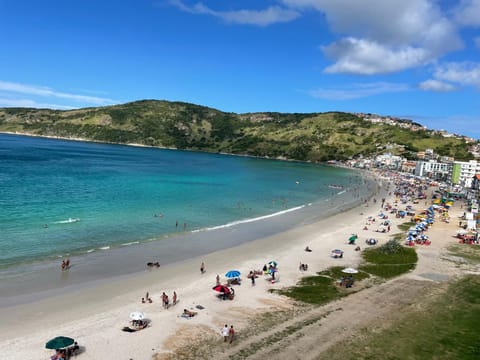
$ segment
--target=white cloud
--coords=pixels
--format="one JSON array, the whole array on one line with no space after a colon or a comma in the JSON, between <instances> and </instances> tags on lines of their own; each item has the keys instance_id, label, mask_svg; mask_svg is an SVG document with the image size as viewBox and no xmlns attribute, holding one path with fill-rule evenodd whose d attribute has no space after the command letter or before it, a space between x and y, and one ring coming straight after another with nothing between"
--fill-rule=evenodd
<instances>
[{"instance_id":1,"label":"white cloud","mask_svg":"<svg viewBox=\"0 0 480 360\"><path fill-rule=\"evenodd\" d=\"M332 31L342 38L323 48L327 56L336 62L325 71L335 73L342 72L364 74L375 74L398 71L423 65L450 51L458 49L462 46L462 42L452 22L444 16L434 0L282 0L283 3L297 9L311 8L323 13Z\"/></svg>"},{"instance_id":2,"label":"white cloud","mask_svg":"<svg viewBox=\"0 0 480 360\"><path fill-rule=\"evenodd\" d=\"M330 100L349 100L377 95L387 93L401 92L410 90L409 86L405 84L399 83L376 82L372 83L354 84L348 88L337 89L329 88L320 88L310 91L310 95L316 98L320 98Z\"/></svg>"},{"instance_id":3,"label":"white cloud","mask_svg":"<svg viewBox=\"0 0 480 360\"><path fill-rule=\"evenodd\" d=\"M36 102L36 101L28 99L16 99L4 98L0 97L0 107L11 107L34 108L40 108L57 109L68 110L73 108L71 107L57 104Z\"/></svg>"},{"instance_id":4,"label":"white cloud","mask_svg":"<svg viewBox=\"0 0 480 360\"><path fill-rule=\"evenodd\" d=\"M325 73L347 73L369 75L383 73L389 73L424 64L432 58L432 54L422 48L404 47L394 49L381 44L363 39L350 38L346 38L322 48L322 50L327 57L336 60L335 64L330 66L325 69Z\"/></svg>"},{"instance_id":5,"label":"white cloud","mask_svg":"<svg viewBox=\"0 0 480 360\"><path fill-rule=\"evenodd\" d=\"M480 0L462 0L458 6L455 11L455 20L460 24L466 26L480 26Z\"/></svg>"},{"instance_id":6,"label":"white cloud","mask_svg":"<svg viewBox=\"0 0 480 360\"><path fill-rule=\"evenodd\" d=\"M17 83L2 81L0 79L0 91L12 93L17 93L26 94L34 96L47 97L59 98L69 100L76 102L91 104L96 105L103 105L114 104L115 102L114 100L105 98L89 96L59 92L47 87Z\"/></svg>"},{"instance_id":7,"label":"white cloud","mask_svg":"<svg viewBox=\"0 0 480 360\"><path fill-rule=\"evenodd\" d=\"M437 80L431 79L424 81L419 84L419 88L423 90L429 91L440 92L447 92L454 91L455 87L452 85L448 83Z\"/></svg>"},{"instance_id":8,"label":"white cloud","mask_svg":"<svg viewBox=\"0 0 480 360\"><path fill-rule=\"evenodd\" d=\"M465 85L480 87L480 63L470 62L451 62L440 65L436 68L434 72L434 77L437 79Z\"/></svg>"},{"instance_id":9,"label":"white cloud","mask_svg":"<svg viewBox=\"0 0 480 360\"><path fill-rule=\"evenodd\" d=\"M282 22L289 22L299 17L300 13L296 10L284 8L277 6L271 6L265 9L259 10L247 10L243 9L231 11L217 11L210 8L201 3L197 3L190 7L178 0L172 0L171 3L183 11L198 14L210 15L221 19L226 22L230 23L245 24L249 25L266 26Z\"/></svg>"}]
</instances>

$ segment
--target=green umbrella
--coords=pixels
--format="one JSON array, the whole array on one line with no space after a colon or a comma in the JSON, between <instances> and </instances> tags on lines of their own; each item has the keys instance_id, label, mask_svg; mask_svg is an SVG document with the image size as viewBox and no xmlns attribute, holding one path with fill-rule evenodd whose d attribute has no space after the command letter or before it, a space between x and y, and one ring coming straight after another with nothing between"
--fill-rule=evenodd
<instances>
[{"instance_id":1,"label":"green umbrella","mask_svg":"<svg viewBox=\"0 0 480 360\"><path fill-rule=\"evenodd\" d=\"M74 339L68 337L60 336L53 339L52 339L46 343L45 347L48 349L59 349L67 347L73 344L74 343Z\"/></svg>"},{"instance_id":2,"label":"green umbrella","mask_svg":"<svg viewBox=\"0 0 480 360\"><path fill-rule=\"evenodd\" d=\"M357 235L353 234L349 237L349 239L347 240L351 241L355 240L359 237Z\"/></svg>"}]
</instances>

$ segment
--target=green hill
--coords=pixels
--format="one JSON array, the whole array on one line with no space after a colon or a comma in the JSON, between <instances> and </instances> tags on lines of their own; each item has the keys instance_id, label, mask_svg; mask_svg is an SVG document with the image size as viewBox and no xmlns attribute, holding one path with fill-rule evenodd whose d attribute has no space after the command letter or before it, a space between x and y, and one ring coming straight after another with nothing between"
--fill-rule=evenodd
<instances>
[{"instance_id":1,"label":"green hill","mask_svg":"<svg viewBox=\"0 0 480 360\"><path fill-rule=\"evenodd\" d=\"M362 154L367 155L379 153L386 150L412 158L416 152L431 148L441 155L454 156L458 161L472 158L465 140L453 137L446 138L427 130L413 131L391 125L372 124L352 114L339 112L292 114L266 112L241 114L229 113L206 107L186 103L151 100L144 100L120 105L63 111L57 110L21 108L0 108L0 131L69 138L78 138L95 141L118 143L132 143L173 148L249 155L312 161L341 160Z\"/></svg>"}]
</instances>

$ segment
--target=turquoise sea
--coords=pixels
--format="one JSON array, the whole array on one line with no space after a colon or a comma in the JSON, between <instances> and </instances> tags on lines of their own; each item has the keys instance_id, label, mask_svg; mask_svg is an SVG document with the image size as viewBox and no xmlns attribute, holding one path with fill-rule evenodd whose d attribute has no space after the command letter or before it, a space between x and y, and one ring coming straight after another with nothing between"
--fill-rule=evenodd
<instances>
[{"instance_id":1,"label":"turquoise sea","mask_svg":"<svg viewBox=\"0 0 480 360\"><path fill-rule=\"evenodd\" d=\"M112 252L120 248L139 246L143 243L160 243L172 245L188 235L232 227L244 223L250 224L287 213L298 213L301 209L346 193L350 193L364 184L364 178L349 170L319 165L215 154L61 140L0 134L0 271L27 264L57 261L59 257ZM266 235L283 228L266 224L256 236ZM296 226L303 220L291 215L289 226ZM216 250L215 244L208 243L204 251Z\"/></svg>"}]
</instances>

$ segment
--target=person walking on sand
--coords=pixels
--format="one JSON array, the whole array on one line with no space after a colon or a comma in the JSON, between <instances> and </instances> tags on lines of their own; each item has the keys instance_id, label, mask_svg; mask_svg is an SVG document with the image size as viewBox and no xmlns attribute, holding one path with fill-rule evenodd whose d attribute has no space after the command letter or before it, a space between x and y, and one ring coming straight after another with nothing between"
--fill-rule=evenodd
<instances>
[{"instance_id":1,"label":"person walking on sand","mask_svg":"<svg viewBox=\"0 0 480 360\"><path fill-rule=\"evenodd\" d=\"M232 343L234 339L235 333L233 325L232 324L229 330L229 334L230 344Z\"/></svg>"},{"instance_id":2,"label":"person walking on sand","mask_svg":"<svg viewBox=\"0 0 480 360\"><path fill-rule=\"evenodd\" d=\"M200 270L202 275L205 271L205 265L203 261L201 264Z\"/></svg>"},{"instance_id":3,"label":"person walking on sand","mask_svg":"<svg viewBox=\"0 0 480 360\"><path fill-rule=\"evenodd\" d=\"M220 278L218 274L216 276L216 285L220 285Z\"/></svg>"},{"instance_id":4,"label":"person walking on sand","mask_svg":"<svg viewBox=\"0 0 480 360\"><path fill-rule=\"evenodd\" d=\"M229 329L227 324L226 323L223 329L222 328L221 334L222 334L224 338L224 342L227 342L227 340L229 336Z\"/></svg>"},{"instance_id":5,"label":"person walking on sand","mask_svg":"<svg viewBox=\"0 0 480 360\"><path fill-rule=\"evenodd\" d=\"M174 290L173 295L172 301L173 305L176 305L177 301L177 295L175 291Z\"/></svg>"}]
</instances>

